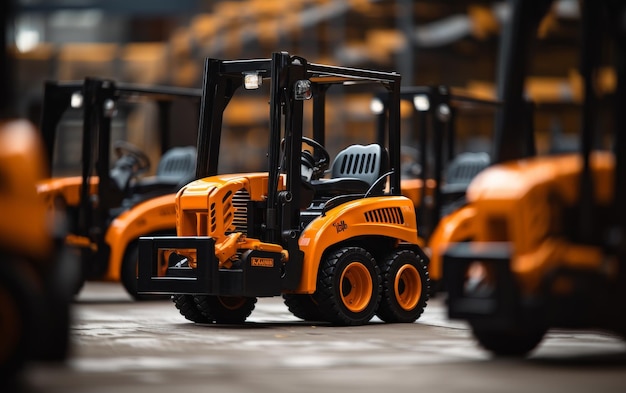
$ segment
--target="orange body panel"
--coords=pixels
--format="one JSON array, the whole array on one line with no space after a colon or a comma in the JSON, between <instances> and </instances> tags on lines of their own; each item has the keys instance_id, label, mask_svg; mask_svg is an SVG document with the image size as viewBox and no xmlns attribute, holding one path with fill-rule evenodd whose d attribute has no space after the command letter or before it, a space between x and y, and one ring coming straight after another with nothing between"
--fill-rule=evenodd
<instances>
[{"instance_id":1,"label":"orange body panel","mask_svg":"<svg viewBox=\"0 0 626 393\"><path fill-rule=\"evenodd\" d=\"M109 260L108 270L104 278L106 280L115 281L119 281L120 277L121 265L127 248L130 243L136 240L141 236L145 236L157 232L169 230L174 234L176 226L175 201L175 194L169 194L163 196L152 198L135 206L121 214L113 220L108 229L105 238L106 243L109 245L111 250Z\"/></svg>"},{"instance_id":2,"label":"orange body panel","mask_svg":"<svg viewBox=\"0 0 626 393\"><path fill-rule=\"evenodd\" d=\"M527 159L495 166L487 169L477 176L468 189L468 200L477 213L470 222L469 237L477 242L506 241L513 245L512 271L519 282L522 292L531 293L536 290L541 278L557 266L573 266L611 272L616 269L612 262L604 260L599 249L595 247L573 244L558 236L567 228L561 228L565 208L574 206L579 199L579 183L582 160L580 155L567 155ZM605 152L594 152L590 161L594 181L593 193L597 204L607 206L612 202L614 161L612 154Z\"/></svg>"},{"instance_id":3,"label":"orange body panel","mask_svg":"<svg viewBox=\"0 0 626 393\"><path fill-rule=\"evenodd\" d=\"M401 179L401 190L402 194L411 200L416 208L421 206L422 200L422 191L424 182L420 179ZM426 184L425 197L433 197L435 186L436 188L436 182L432 179L427 179Z\"/></svg>"},{"instance_id":4,"label":"orange body panel","mask_svg":"<svg viewBox=\"0 0 626 393\"><path fill-rule=\"evenodd\" d=\"M52 223L46 214L45 206L37 195L35 185L37 181L43 178L44 158L44 152L35 130L31 123L23 120L18 120L0 123L0 204L3 214L0 224L0 247L5 247L24 255L39 259L45 258L52 250L52 243L50 236Z\"/></svg>"},{"instance_id":5,"label":"orange body panel","mask_svg":"<svg viewBox=\"0 0 626 393\"><path fill-rule=\"evenodd\" d=\"M141 236L168 230L174 234L176 226L175 201L175 194L170 194L152 198L135 206L116 217L106 230L105 241L110 247L110 253L107 271L103 279L109 281L119 281L122 262L128 245ZM62 178L53 178L40 181L37 186L37 193L43 198L50 214L61 213L56 205L60 198L68 206L77 206L80 201L80 197L82 178L79 176ZM90 247L96 252L95 246L88 238L70 235L66 239L67 243L77 247ZM90 177L90 195L97 195L99 179L95 177Z\"/></svg>"},{"instance_id":6,"label":"orange body panel","mask_svg":"<svg viewBox=\"0 0 626 393\"><path fill-rule=\"evenodd\" d=\"M224 204L229 200L228 196L233 194L240 190L244 189L249 193L251 201L264 201L268 180L268 173L251 173L249 174L239 174L215 176L194 181L182 188L177 195L176 202L177 221L176 226L178 236L212 236L218 241L223 240L226 232L232 230L231 226L234 218L228 214L231 207ZM284 179L279 180L279 190L284 189Z\"/></svg>"},{"instance_id":7,"label":"orange body panel","mask_svg":"<svg viewBox=\"0 0 626 393\"><path fill-rule=\"evenodd\" d=\"M80 195L82 184L82 178L79 176L71 176L73 177L52 178L43 180L37 183L37 193L43 197L47 206L53 207L57 197L62 197L65 203L69 206L77 206L80 201ZM96 195L98 191L99 178L95 177L90 177L90 195Z\"/></svg>"},{"instance_id":8,"label":"orange body panel","mask_svg":"<svg viewBox=\"0 0 626 393\"><path fill-rule=\"evenodd\" d=\"M434 281L438 281L442 279L443 273L442 258L447 248L451 243L465 241L471 239L473 234L472 231L471 221L476 215L476 209L470 206L466 206L442 218L432 234L428 240L428 249L430 252L430 261L428 267L430 279Z\"/></svg>"},{"instance_id":9,"label":"orange body panel","mask_svg":"<svg viewBox=\"0 0 626 393\"><path fill-rule=\"evenodd\" d=\"M305 228L300 237L299 242L300 249L305 253L302 279L296 292L305 293L311 293L315 291L319 264L324 252L335 244L362 236L383 236L422 246L421 241L418 237L414 204L407 198L402 196L384 196L359 199L343 204L328 211L325 215L314 220ZM366 217L374 211L387 212L398 209L402 217L401 223L394 220L367 220Z\"/></svg>"}]
</instances>

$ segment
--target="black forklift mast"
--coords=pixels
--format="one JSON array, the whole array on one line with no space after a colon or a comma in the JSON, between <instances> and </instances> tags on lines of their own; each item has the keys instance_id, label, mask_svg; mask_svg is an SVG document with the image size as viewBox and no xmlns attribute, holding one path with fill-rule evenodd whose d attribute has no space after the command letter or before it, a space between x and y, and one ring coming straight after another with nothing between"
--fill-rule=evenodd
<instances>
[{"instance_id":1,"label":"black forklift mast","mask_svg":"<svg viewBox=\"0 0 626 393\"><path fill-rule=\"evenodd\" d=\"M13 17L13 0L5 0L0 3L0 119L2 119L15 116L13 104L15 101L15 88L12 77L15 75L13 71L14 65L8 51L7 42L7 35L8 27Z\"/></svg>"},{"instance_id":2,"label":"black forklift mast","mask_svg":"<svg viewBox=\"0 0 626 393\"><path fill-rule=\"evenodd\" d=\"M575 237L580 241L590 243L601 242L617 253L620 260L624 262L626 255L626 208L622 202L626 196L626 184L623 180L626 173L626 145L622 131L626 124L626 113L622 109L626 104L626 27L623 22L626 17L626 4L618 0L587 1L581 1L581 41L580 70L583 80L584 96L580 142L583 164L579 185L579 205ZM497 142L494 159L500 161L524 157L523 140L515 139L521 134L515 131L517 126L522 123L516 108L523 99L523 82L527 72L527 65L530 52L529 44L537 30L538 24L553 2L549 0L535 1L509 0L513 7L512 19L502 38L499 77L499 96L505 104L496 119L496 130ZM615 154L614 195L609 227L598 230L598 226L608 224L600 222L595 210L593 179L590 167L590 157L593 146L598 104L594 88L595 73L601 61L604 37L603 33L607 33L614 40L617 83L613 99L613 150ZM609 237L599 240L598 235Z\"/></svg>"},{"instance_id":3,"label":"black forklift mast","mask_svg":"<svg viewBox=\"0 0 626 393\"><path fill-rule=\"evenodd\" d=\"M197 178L209 177L218 174L218 169L223 117L224 111L236 91L243 83L244 73L255 72L262 78L271 78L269 139L268 152L268 184L265 219L261 240L278 244L286 244L292 262L289 266L300 266L303 256L297 245L300 215L297 201L300 199L299 186L295 184L295 179L300 180L300 176L289 176L290 173L300 173L300 161L294 157L299 157L301 146L300 141L302 137L302 102L288 99L296 80L305 78L305 63L294 64L286 52L275 52L270 59L242 60L229 61L209 58L205 61L197 147L198 153L196 174ZM281 169L287 173L287 191L278 193L278 185ZM295 281L299 280L300 273L291 268L287 273ZM281 141L283 137L282 117L285 113L284 137L285 141L284 152L281 152ZM281 154L285 154L286 168L281 168ZM285 281L290 281L288 276Z\"/></svg>"},{"instance_id":4,"label":"black forklift mast","mask_svg":"<svg viewBox=\"0 0 626 393\"><path fill-rule=\"evenodd\" d=\"M291 99L289 89L293 89L296 81L313 77L329 75L334 77L333 81L312 83L313 102L313 138L321 144L325 143L324 114L325 94L328 87L340 80L380 81L390 90L389 128L398 129L400 122L399 108L400 86L400 75L391 73L362 70L308 63L303 58L291 57L287 52L275 52L270 59L234 60L219 60L210 58L205 61L203 81L203 91L198 136L198 155L196 176L200 178L218 174L219 151L223 113L234 93L242 85L243 73L255 71L262 78L276 78L270 93L270 141L268 155L270 174L270 184L278 185L279 171L281 164L281 144L282 136L281 117L283 113L287 116L285 131L291 139L302 138L302 107L298 100ZM400 139L399 132L389 132L390 159L392 168L399 168L400 160ZM292 171L299 173L299 160L290 159L298 157L301 147L299 143L292 143L284 152L291 167L284 168L288 174ZM400 176L397 172L391 178L391 192L398 196L400 192ZM271 186L268 198L268 206L277 206L278 194Z\"/></svg>"},{"instance_id":5,"label":"black forklift mast","mask_svg":"<svg viewBox=\"0 0 626 393\"><path fill-rule=\"evenodd\" d=\"M111 118L116 107L111 97L115 85L109 81L87 78L84 82L83 91L83 134L81 166L81 175L82 179L76 231L78 235L86 236L96 243L99 250L108 250L104 241L105 231L107 224L109 210L112 206L112 196L108 186L111 181L108 169L111 125ZM99 181L97 200L95 206L90 194L91 177L98 175ZM108 252L105 252L106 256L95 265L105 266L108 259Z\"/></svg>"},{"instance_id":6,"label":"black forklift mast","mask_svg":"<svg viewBox=\"0 0 626 393\"><path fill-rule=\"evenodd\" d=\"M611 208L612 216L615 221L611 223L610 234L608 242L609 247L616 255L619 262L619 286L621 299L625 299L626 291L626 206L624 202L626 195L626 142L624 135L626 124L626 80L626 27L625 23L626 17L626 5L623 1L615 0L604 0L605 8L598 12L604 11L604 14L593 14L598 17L597 21L601 22L602 18L608 19L608 32L613 40L615 51L615 57L614 61L617 82L613 100L613 148L615 164L613 183L614 191L613 200ZM593 29L593 23L588 27ZM589 8L593 7L590 3Z\"/></svg>"},{"instance_id":7,"label":"black forklift mast","mask_svg":"<svg viewBox=\"0 0 626 393\"><path fill-rule=\"evenodd\" d=\"M72 97L76 94L83 96L87 79L94 89L95 84L109 84L113 86L108 98L115 102L123 97L142 96L151 97L157 103L159 120L158 124L162 154L172 145L169 135L170 114L169 107L174 99L186 99L199 101L201 96L201 89L164 86L151 86L116 82L112 80L95 78L87 78L86 80L76 81L48 81L44 82L43 103L43 109L40 121L40 130L46 151L49 167L52 168L52 164L55 143L57 135L57 128L64 114L72 105Z\"/></svg>"},{"instance_id":8,"label":"black forklift mast","mask_svg":"<svg viewBox=\"0 0 626 393\"><path fill-rule=\"evenodd\" d=\"M626 52L626 27L623 22L626 15L626 5L619 1L603 0L597 2L585 1L581 2L581 38L580 71L583 81L582 129L580 142L583 164L580 177L579 190L580 199L579 204L577 240L588 243L597 243L608 248L609 252L616 253L623 266L626 255L626 208L622 202L626 196L626 187L624 183L626 172L626 146L623 135L626 118L623 109L626 102L626 66L624 59ZM604 43L606 38L614 40L614 62L617 79L616 89L612 98L613 112L613 149L615 162L614 173L614 191L610 218L600 218L594 196L594 181L590 166L590 157L593 149L599 102L595 88L596 72L600 66L603 56ZM620 271L622 282L626 282L626 271L622 267Z\"/></svg>"},{"instance_id":9,"label":"black forklift mast","mask_svg":"<svg viewBox=\"0 0 626 393\"><path fill-rule=\"evenodd\" d=\"M46 151L48 162L49 177L51 175L53 160L54 146L57 134L57 126L65 111L70 107L72 96L77 92L82 92L83 86L83 82L69 82L47 81L44 83L43 102L43 108L40 121L40 130Z\"/></svg>"},{"instance_id":10,"label":"black forklift mast","mask_svg":"<svg viewBox=\"0 0 626 393\"><path fill-rule=\"evenodd\" d=\"M424 185L421 190L420 201L426 201L426 183L429 178L434 180L433 200L431 208L427 203L421 203L418 209L421 236L428 238L441 219L441 211L443 207L442 187L445 163L455 157L457 139L456 124L457 110L463 106L473 106L499 108L503 103L494 99L484 99L454 89L445 85L403 86L400 91L400 99L410 103L413 111L413 118L417 120L412 123L411 135L417 136L419 145L419 164L422 169L418 177ZM386 136L387 107L389 103L389 93L378 94L376 98L382 103L382 110L378 113L377 142L384 145ZM522 130L534 146L534 132L531 121ZM531 111L531 103L525 100L526 109ZM416 99L420 100L422 107L416 104Z\"/></svg>"},{"instance_id":11,"label":"black forklift mast","mask_svg":"<svg viewBox=\"0 0 626 393\"><path fill-rule=\"evenodd\" d=\"M623 22L626 17L626 5L616 0L613 5L618 8L610 14L616 18L613 24L616 27L614 32L616 47L616 66L617 84L615 93L614 126L614 145L615 163L613 211L617 220L617 238L616 243L618 247L617 251L618 257L622 262L622 268L626 263L626 205L624 202L626 199L626 167L626 141L625 137L626 121L626 111L622 110L626 105L626 27ZM622 272L622 287L626 289L626 271Z\"/></svg>"},{"instance_id":12,"label":"black forklift mast","mask_svg":"<svg viewBox=\"0 0 626 393\"><path fill-rule=\"evenodd\" d=\"M71 107L83 107L83 121L81 155L81 179L80 200L74 230L76 234L87 237L98 244L99 249L106 250L106 245L104 241L105 231L110 221L110 209L117 207L122 196L115 192L110 175L111 122L117 108L118 103L121 99L142 96L150 97L158 103L160 112L164 111L173 99L181 99L198 100L201 95L200 89L159 86L148 86L133 84L117 83L111 79L87 78L82 81L47 81L44 85L44 103L40 126L41 132L49 162L48 168L52 168L54 148L60 121L66 111ZM168 114L159 113L159 132L163 143L168 143L164 136L168 134ZM97 201L95 205L90 194L90 183L93 176L98 176L99 182ZM109 258L104 251L102 255L105 261ZM170 145L162 145L162 150L166 150Z\"/></svg>"},{"instance_id":13,"label":"black forklift mast","mask_svg":"<svg viewBox=\"0 0 626 393\"><path fill-rule=\"evenodd\" d=\"M497 84L497 99L503 103L500 109L496 112L494 142L492 157L492 162L496 163L528 157L534 154L534 141L530 133L524 131L528 127L527 112L528 105L524 97L524 84L528 69L531 46L541 20L552 4L552 0L508 0L511 7L511 17L502 33L499 49Z\"/></svg>"},{"instance_id":14,"label":"black forklift mast","mask_svg":"<svg viewBox=\"0 0 626 393\"><path fill-rule=\"evenodd\" d=\"M583 164L580 179L579 191L580 195L580 208L578 220L578 237L580 241L589 242L597 232L595 227L597 223L594 217L593 179L590 166L590 157L593 146L593 138L596 121L598 100L594 90L594 73L600 62L602 54L602 44L601 11L597 3L592 5L590 1L583 1L581 11L581 48L579 68L583 81L582 125L580 139L580 145Z\"/></svg>"},{"instance_id":15,"label":"black forklift mast","mask_svg":"<svg viewBox=\"0 0 626 393\"><path fill-rule=\"evenodd\" d=\"M290 99L291 94L283 94L288 99L282 104L285 112L285 123L284 136L286 143L283 164L279 164L276 159L280 160L280 157L270 158L270 165L284 165L283 171L288 174L286 178L286 192L278 192L275 196L277 200L274 206L279 211L281 233L274 235L273 241L278 236L282 237L282 241L287 244L289 252L298 252L297 240L299 236L300 223L301 180L299 175L301 166L300 159L301 146L303 134L303 101ZM306 59L294 58L288 68L287 75L278 76L286 79L285 89L294 90L297 81L306 79ZM270 181L275 180L271 189L276 191L278 178L274 179L270 178ZM272 138L272 144L280 145L279 139ZM284 61L289 61L289 57L285 57ZM281 59L287 54L281 54ZM276 131L280 132L279 127Z\"/></svg>"}]
</instances>

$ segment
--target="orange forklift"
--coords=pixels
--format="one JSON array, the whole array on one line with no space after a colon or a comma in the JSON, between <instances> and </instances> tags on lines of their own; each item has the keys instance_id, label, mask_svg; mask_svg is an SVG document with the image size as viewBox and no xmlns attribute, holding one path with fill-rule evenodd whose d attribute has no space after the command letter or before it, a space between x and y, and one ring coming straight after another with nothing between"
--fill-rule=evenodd
<instances>
[{"instance_id":1,"label":"orange forklift","mask_svg":"<svg viewBox=\"0 0 626 393\"><path fill-rule=\"evenodd\" d=\"M289 309L295 316L308 321L323 321L338 325L359 325L367 323L376 315L385 322L412 323L421 315L428 299L429 281L422 241L418 236L415 209L411 200L400 194L400 74L317 64L284 52L277 52L269 59L233 60L206 59L198 145L197 180L183 187L176 197L177 237L141 237L139 244L139 292L144 293L173 294L173 301L183 316L196 323L243 323L252 312L258 297L282 296ZM269 132L257 139L268 141L267 172L220 174L218 170L224 111L241 88L245 90L262 89L269 95ZM332 88L373 93L386 89L391 95L387 128L387 144L351 145L340 151L333 160L325 149L327 94ZM307 101L312 104L310 121L305 118ZM302 135L305 123L313 138Z\"/></svg>"},{"instance_id":2,"label":"orange forklift","mask_svg":"<svg viewBox=\"0 0 626 393\"><path fill-rule=\"evenodd\" d=\"M491 118L501 104L498 100L481 97L464 90L443 85L402 87L401 92L401 100L408 103L411 109L409 134L417 141L417 149L403 146L407 152L403 156L401 187L402 193L411 199L415 205L420 226L420 237L426 240L430 261L428 266L432 295L444 289L442 262L442 253L450 242L464 240L464 223L469 217L463 209L467 203L465 195L468 186L475 176L490 165L490 147L493 142L474 151L459 151L460 143L458 139L457 122L463 116L471 115ZM383 138L384 123L388 93L377 96L372 102L371 109L379 115L378 138ZM532 121L528 121L523 129L528 152L534 155L534 133ZM530 114L533 109L532 103L527 101L523 103ZM474 129L472 136L480 136L478 129Z\"/></svg>"},{"instance_id":3,"label":"orange forklift","mask_svg":"<svg viewBox=\"0 0 626 393\"><path fill-rule=\"evenodd\" d=\"M529 42L541 19L551 5L551 1L530 2L515 0L501 55L501 95L504 103L497 126L496 164L482 172L471 184L467 192L468 206L473 218L467 224L468 241L454 245L444 254L444 275L447 281L449 317L468 321L475 337L482 347L499 356L524 356L537 347L550 327L609 330L626 338L626 208L622 202L626 194L626 145L623 138L626 119L623 107L626 102L626 30L623 24L626 7L621 1L582 1L581 13L582 35L581 71L584 81L584 102L582 106L582 127L579 153L525 158L516 131L520 121L519 105L522 101ZM606 150L594 149L594 134L598 134L598 99L594 91L594 75L607 47L606 32L613 37L617 88L611 100L612 149Z\"/></svg>"},{"instance_id":4,"label":"orange forklift","mask_svg":"<svg viewBox=\"0 0 626 393\"><path fill-rule=\"evenodd\" d=\"M0 379L4 382L13 379L26 361L39 360L63 360L67 355L69 344L70 303L72 294L68 288L78 273L71 255L63 252L62 243L58 237L62 228L62 222L51 222L46 214L46 208L35 192L36 182L45 175L45 163L43 149L38 133L28 120L0 119L0 211L3 218L0 222L0 252L3 256L0 261Z\"/></svg>"},{"instance_id":5,"label":"orange forklift","mask_svg":"<svg viewBox=\"0 0 626 393\"><path fill-rule=\"evenodd\" d=\"M196 149L192 146L176 146L176 142L169 139L170 109L175 102L187 102L196 114L201 94L200 89L195 89L161 86L147 86L119 83L108 79L88 78L80 82L51 81L45 84L41 131L51 166L54 162L54 157L63 155L62 145L73 142L66 135L63 139L63 121L82 109L82 119L80 176L54 176L40 182L37 188L52 213L67 214L68 228L66 243L80 254L82 271L81 278L74 287L78 293L85 280L121 281L128 293L136 299L141 299L136 290L137 241L140 236L151 234L175 234L174 196L178 189L195 177ZM162 154L154 176L145 176L151 165L149 156L138 147L124 140L113 141L112 123L134 104L147 101L157 103Z\"/></svg>"}]
</instances>

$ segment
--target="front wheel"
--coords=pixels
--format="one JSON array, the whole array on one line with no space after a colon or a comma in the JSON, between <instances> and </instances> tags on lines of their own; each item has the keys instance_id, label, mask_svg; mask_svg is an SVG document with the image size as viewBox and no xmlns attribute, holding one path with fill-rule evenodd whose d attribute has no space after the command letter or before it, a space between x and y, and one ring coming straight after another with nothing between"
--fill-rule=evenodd
<instances>
[{"instance_id":1,"label":"front wheel","mask_svg":"<svg viewBox=\"0 0 626 393\"><path fill-rule=\"evenodd\" d=\"M324 319L319 309L319 306L314 299L312 295L308 294L284 294L283 297L285 304L293 315L305 321L323 321Z\"/></svg>"},{"instance_id":2,"label":"front wheel","mask_svg":"<svg viewBox=\"0 0 626 393\"><path fill-rule=\"evenodd\" d=\"M418 319L425 309L429 296L429 278L427 269L421 258L412 251L407 250L393 252L381 265L382 285L382 299L376 314L381 320L391 323L411 323Z\"/></svg>"},{"instance_id":3,"label":"front wheel","mask_svg":"<svg viewBox=\"0 0 626 393\"><path fill-rule=\"evenodd\" d=\"M482 347L488 350L497 356L508 357L523 357L537 347L542 340L547 330L546 328L534 327L525 329L521 327L502 331L489 329L479 328L472 324L472 331L474 336Z\"/></svg>"},{"instance_id":4,"label":"front wheel","mask_svg":"<svg viewBox=\"0 0 626 393\"><path fill-rule=\"evenodd\" d=\"M242 324L252 312L258 299L254 297L224 296L197 295L193 297L197 307L205 318L212 320L219 324Z\"/></svg>"},{"instance_id":5,"label":"front wheel","mask_svg":"<svg viewBox=\"0 0 626 393\"><path fill-rule=\"evenodd\" d=\"M360 247L343 247L325 256L320 263L317 287L314 297L325 320L338 325L361 325L367 323L374 316L381 298L381 280L379 270L373 257L368 251Z\"/></svg>"},{"instance_id":6,"label":"front wheel","mask_svg":"<svg viewBox=\"0 0 626 393\"><path fill-rule=\"evenodd\" d=\"M195 323L210 323L213 321L205 316L197 307L193 295L185 294L174 294L171 298L181 315L183 315L186 319Z\"/></svg>"}]
</instances>

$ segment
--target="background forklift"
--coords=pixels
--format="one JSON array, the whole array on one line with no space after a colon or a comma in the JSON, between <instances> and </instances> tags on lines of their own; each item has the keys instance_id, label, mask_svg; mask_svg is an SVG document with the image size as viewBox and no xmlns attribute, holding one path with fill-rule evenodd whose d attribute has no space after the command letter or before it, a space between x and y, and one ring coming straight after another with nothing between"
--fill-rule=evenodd
<instances>
[{"instance_id":1,"label":"background forklift","mask_svg":"<svg viewBox=\"0 0 626 393\"><path fill-rule=\"evenodd\" d=\"M463 208L466 204L465 194L468 186L475 176L490 165L490 153L493 137L490 132L485 133L480 127L487 125L483 122L477 122L470 133L473 138L483 138L484 146L479 144L472 149L461 148L463 141L458 141L457 120L464 115L472 115L491 119L501 104L498 100L481 97L464 90L442 85L405 87L401 89L401 100L409 104L411 111L409 124L411 128L410 134L418 148L403 146L407 151L403 153L401 188L403 193L413 201L416 208L421 238L425 239L430 259L428 267L431 284L431 295L444 288L442 262L442 255L447 245L454 241L466 240L465 227L464 222L471 217ZM384 138L385 117L388 94L380 94L372 103L372 110L379 114L378 138ZM524 129L525 143L530 146L529 151L534 154L534 134L532 122L528 121ZM523 103L531 115L533 107L531 102L527 101Z\"/></svg>"},{"instance_id":2,"label":"background forklift","mask_svg":"<svg viewBox=\"0 0 626 393\"><path fill-rule=\"evenodd\" d=\"M626 147L623 137L625 123L626 33L623 23L626 6L618 1L582 2L582 39L581 72L585 83L580 153L525 159L516 129L520 121L519 105L522 101L529 42L540 20L551 5L551 1L530 2L519 0L513 2L513 17L504 36L506 52L501 53L501 95L504 103L497 126L496 165L484 171L473 181L468 190L469 205L476 213L467 230L472 241L456 244L444 255L444 272L448 285L449 317L467 320L480 345L498 355L525 355L539 344L550 327L604 329L626 337L626 208L623 203L626 190ZM597 118L598 101L593 88L595 71L602 59L602 49L606 49L603 32L613 35L615 46L617 85L612 104L612 151L592 151Z\"/></svg>"},{"instance_id":3,"label":"background forklift","mask_svg":"<svg viewBox=\"0 0 626 393\"><path fill-rule=\"evenodd\" d=\"M364 325L375 315L388 322L413 322L421 315L428 299L429 281L413 205L400 191L400 150L399 113L400 74L314 64L283 52L273 54L271 59L239 60L229 61L210 59L206 61L198 145L197 180L184 187L177 196L177 237L144 237L140 239L139 290L148 293L171 293L176 306L186 318L195 322L242 323L251 313L258 297L283 295L289 310L300 319L344 325ZM223 113L238 88L256 89L269 80L268 172L236 174L217 174ZM374 92L380 88L391 92L387 132L388 144L352 145L339 152L332 163L325 148L326 94L334 85ZM303 136L304 100L312 99L312 139ZM324 176L328 167L330 177Z\"/></svg>"},{"instance_id":4,"label":"background forklift","mask_svg":"<svg viewBox=\"0 0 626 393\"><path fill-rule=\"evenodd\" d=\"M169 109L175 100L185 100L190 102L196 114L201 94L200 89L195 89L124 84L105 79L88 78L81 82L46 82L45 87L41 129L51 166L56 155L61 155L59 129L65 114L72 108L82 109L81 174L76 176L51 177L39 183L38 190L51 211L68 215L69 232L66 243L81 254L82 278L75 286L78 292L84 280L120 281L132 297L139 298L136 291L137 241L142 234L175 234L174 194L185 184L194 178L196 153L194 146L176 147L169 139ZM163 153L154 176L143 176L150 168L150 160L147 154L131 143L122 140L112 141L112 121L117 112L141 100L151 100L158 103L159 125L158 131ZM111 160L111 150L117 155Z\"/></svg>"},{"instance_id":5,"label":"background forklift","mask_svg":"<svg viewBox=\"0 0 626 393\"><path fill-rule=\"evenodd\" d=\"M7 55L5 27L10 15L9 4L3 2L0 6L0 107L0 219L0 380L5 391L13 391L13 385L19 381L20 372L25 363L35 360L64 361L69 351L70 300L72 295L67 284L77 272L72 270L75 264L70 255L63 253L62 240L63 222L52 222L46 214L45 206L36 193L36 182L45 176L46 168L42 143L33 124L16 116L11 63Z\"/></svg>"}]
</instances>

